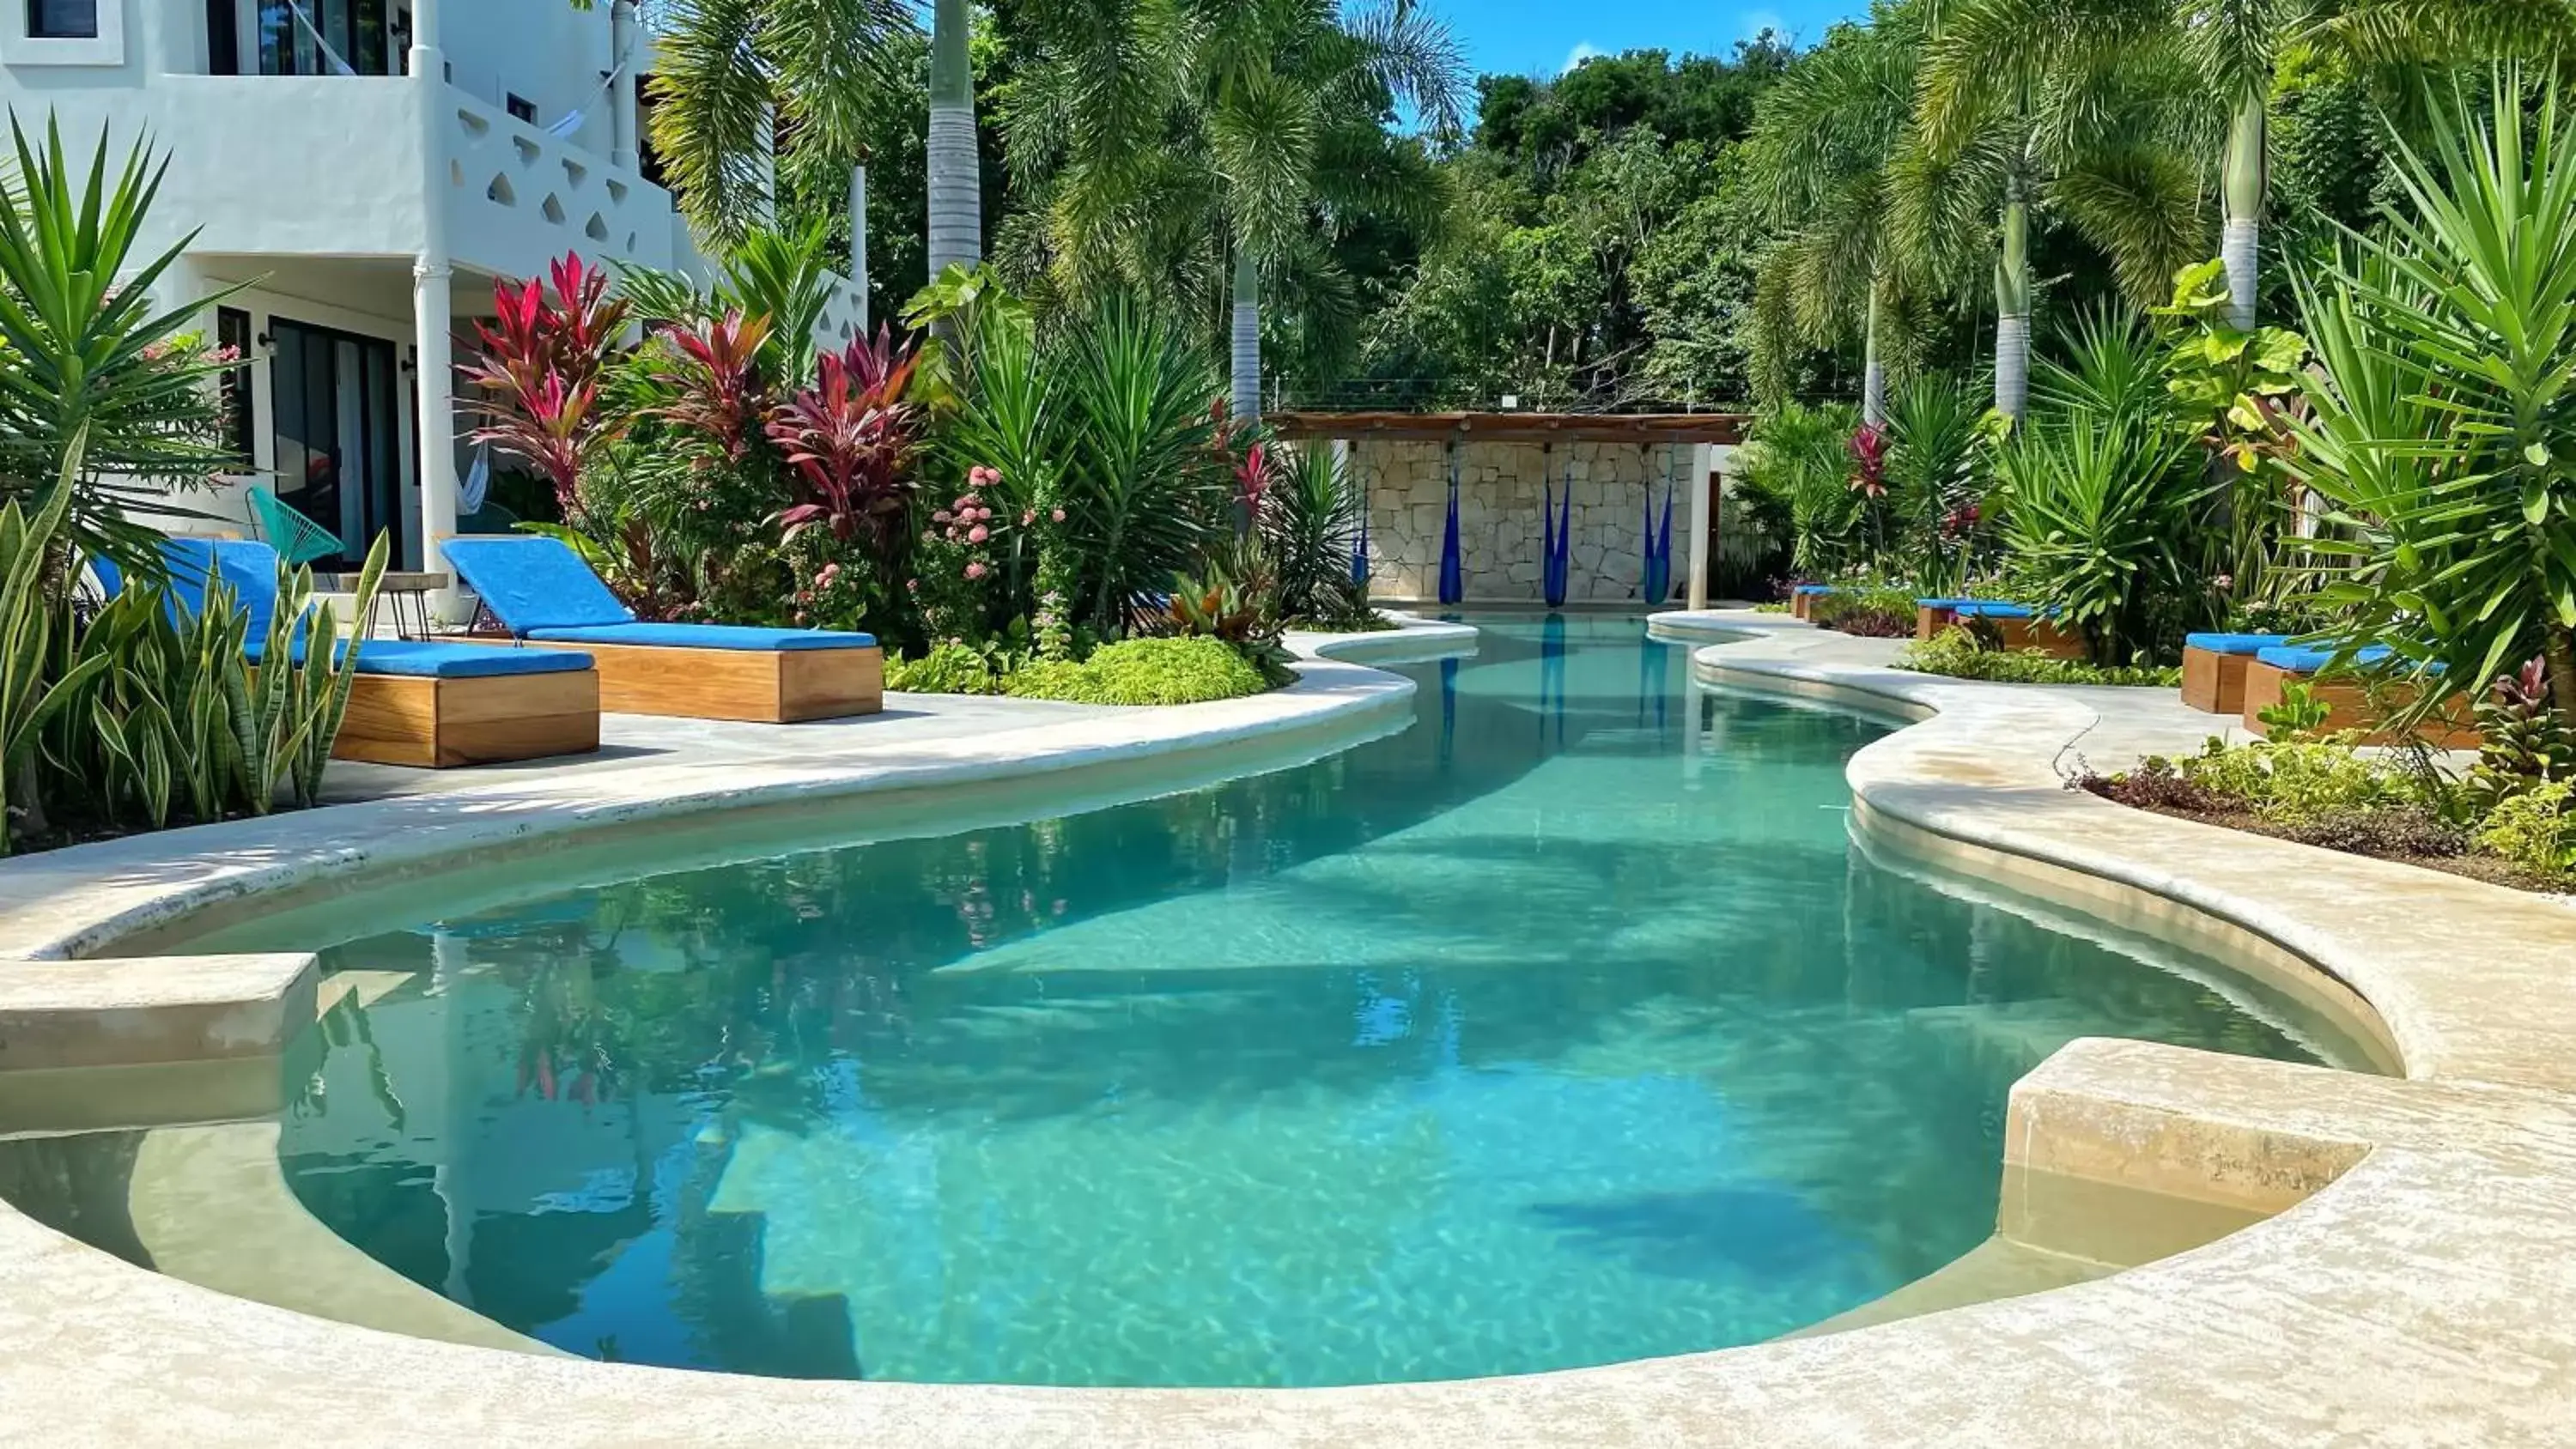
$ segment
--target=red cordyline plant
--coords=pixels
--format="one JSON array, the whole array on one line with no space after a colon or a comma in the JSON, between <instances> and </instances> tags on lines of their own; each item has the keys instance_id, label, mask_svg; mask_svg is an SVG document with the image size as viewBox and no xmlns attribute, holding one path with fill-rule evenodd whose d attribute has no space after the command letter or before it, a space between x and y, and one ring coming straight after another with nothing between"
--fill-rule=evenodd
<instances>
[{"instance_id":1,"label":"red cordyline plant","mask_svg":"<svg viewBox=\"0 0 2576 1449\"><path fill-rule=\"evenodd\" d=\"M1871 499L1881 498L1888 492L1886 479L1888 442L1885 432L1876 426L1864 424L1851 437L1847 448L1856 468L1848 483L1849 489Z\"/></svg>"},{"instance_id":2,"label":"red cordyline plant","mask_svg":"<svg viewBox=\"0 0 2576 1449\"><path fill-rule=\"evenodd\" d=\"M1250 446L1236 470L1236 477L1243 503L1250 512L1257 516L1263 499L1272 481L1266 444L1257 442Z\"/></svg>"},{"instance_id":3,"label":"red cordyline plant","mask_svg":"<svg viewBox=\"0 0 2576 1449\"><path fill-rule=\"evenodd\" d=\"M728 461L739 464L770 409L758 365L759 354L771 331L771 320L736 310L697 329L676 328L662 334L672 353L657 375L679 391L675 400L654 412L658 418L712 437L721 447Z\"/></svg>"},{"instance_id":4,"label":"red cordyline plant","mask_svg":"<svg viewBox=\"0 0 2576 1449\"><path fill-rule=\"evenodd\" d=\"M767 435L780 449L808 493L807 499L778 513L776 521L791 540L811 528L822 525L844 544L863 534L880 549L902 524L912 482L906 471L918 427L918 408L904 400L919 358L916 344L896 341L882 327L873 339L855 339L842 351L819 354L817 385L799 392L773 410L766 424Z\"/></svg>"},{"instance_id":5,"label":"red cordyline plant","mask_svg":"<svg viewBox=\"0 0 2576 1449\"><path fill-rule=\"evenodd\" d=\"M598 406L598 380L607 358L621 343L630 304L609 294L608 276L587 266L577 254L569 254L550 266L551 300L546 282L495 280L493 323L476 322L476 351L457 369L469 392L467 405L485 420L469 438L527 462L550 482L568 518L576 513L578 476L593 454L623 430L623 421L604 416Z\"/></svg>"}]
</instances>

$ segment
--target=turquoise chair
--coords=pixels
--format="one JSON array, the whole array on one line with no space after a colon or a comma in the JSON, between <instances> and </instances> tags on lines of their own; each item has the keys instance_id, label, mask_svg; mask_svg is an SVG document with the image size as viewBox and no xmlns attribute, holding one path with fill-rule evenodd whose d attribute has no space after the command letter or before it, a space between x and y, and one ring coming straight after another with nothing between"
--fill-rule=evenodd
<instances>
[{"instance_id":1,"label":"turquoise chair","mask_svg":"<svg viewBox=\"0 0 2576 1449\"><path fill-rule=\"evenodd\" d=\"M290 568L341 555L342 543L338 535L307 517L265 489L250 489L250 509L263 540L276 550Z\"/></svg>"}]
</instances>

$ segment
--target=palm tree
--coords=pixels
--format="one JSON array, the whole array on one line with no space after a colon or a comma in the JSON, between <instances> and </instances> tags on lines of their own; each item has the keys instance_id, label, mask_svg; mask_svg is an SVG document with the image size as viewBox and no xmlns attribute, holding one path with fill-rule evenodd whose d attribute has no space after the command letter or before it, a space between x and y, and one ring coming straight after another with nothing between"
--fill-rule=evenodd
<instances>
[{"instance_id":1,"label":"palm tree","mask_svg":"<svg viewBox=\"0 0 2576 1449\"><path fill-rule=\"evenodd\" d=\"M1046 243L1060 289L1074 297L1109 286L1192 293L1222 277L1232 349L1232 398L1237 417L1260 415L1261 289L1293 267L1310 295L1332 292L1333 268L1312 244L1316 230L1362 210L1431 213L1440 194L1418 145L1388 132L1394 108L1407 105L1435 134L1458 128L1464 64L1445 27L1409 0L1346 17L1335 0L1070 0L1039 17L1006 123L1016 176L1044 177Z\"/></svg>"},{"instance_id":2,"label":"palm tree","mask_svg":"<svg viewBox=\"0 0 2576 1449\"><path fill-rule=\"evenodd\" d=\"M1465 70L1458 47L1440 20L1406 0L1344 20L1333 0L1193 0L1199 41L1193 78L1232 236L1231 380L1234 417L1250 420L1261 416L1261 280L1264 263L1290 252L1304 232L1310 206L1325 202L1354 144L1346 128L1362 123L1371 135L1361 145L1384 137L1382 118L1393 104L1408 104L1435 130L1455 131Z\"/></svg>"},{"instance_id":3,"label":"palm tree","mask_svg":"<svg viewBox=\"0 0 2576 1449\"><path fill-rule=\"evenodd\" d=\"M981 172L970 54L971 24L969 0L935 0L926 159L928 179L928 275L935 280L951 266L974 266L982 260Z\"/></svg>"},{"instance_id":4,"label":"palm tree","mask_svg":"<svg viewBox=\"0 0 2576 1449\"><path fill-rule=\"evenodd\" d=\"M2560 0L2527 5L2480 0L2087 0L1961 0L1946 19L1942 42L1926 63L1926 95L1950 96L1976 88L1975 76L2001 66L2062 74L2114 68L2139 55L2183 59L2205 112L2199 123L2219 141L2222 248L2235 326L2250 329L2256 322L2262 209L2268 188L2268 105L2283 56L2298 48L2317 47L2380 73L2456 65L2489 56L2554 53L2576 39L2576 13Z\"/></svg>"},{"instance_id":5,"label":"palm tree","mask_svg":"<svg viewBox=\"0 0 2576 1449\"><path fill-rule=\"evenodd\" d=\"M676 0L662 11L656 70L650 81L650 139L673 185L678 206L702 239L722 253L770 221L776 180L783 167L809 167L841 178L866 160L871 128L901 88L895 69L911 58L914 23L904 0Z\"/></svg>"},{"instance_id":6,"label":"palm tree","mask_svg":"<svg viewBox=\"0 0 2576 1449\"><path fill-rule=\"evenodd\" d=\"M2175 46L2143 46L2078 67L2052 66L2029 50L1992 48L1983 29L1963 28L1955 13L1933 32L1924 59L1914 139L1898 162L1898 224L1910 251L1949 262L1964 238L1999 238L1994 278L1997 315L1994 397L1997 411L2018 420L2027 400L2033 291L2029 257L2033 208L2045 202L2108 259L2123 292L2142 305L2166 300L2175 271L2201 255L2203 185L2188 157L2204 153L2188 70ZM1981 214L1997 217L1992 231L1980 223Z\"/></svg>"},{"instance_id":7,"label":"palm tree","mask_svg":"<svg viewBox=\"0 0 2576 1449\"><path fill-rule=\"evenodd\" d=\"M1922 36L1916 5L1882 4L1868 26L1840 26L1760 97L1750 138L1750 176L1778 235L1765 270L1776 269L1787 305L1783 310L1798 342L1827 347L1846 340L1857 325L1864 347L1863 423L1876 428L1886 422L1888 330L1897 323L1909 285L1926 281L1920 260L1903 255L1892 223L1894 166L1908 139Z\"/></svg>"}]
</instances>

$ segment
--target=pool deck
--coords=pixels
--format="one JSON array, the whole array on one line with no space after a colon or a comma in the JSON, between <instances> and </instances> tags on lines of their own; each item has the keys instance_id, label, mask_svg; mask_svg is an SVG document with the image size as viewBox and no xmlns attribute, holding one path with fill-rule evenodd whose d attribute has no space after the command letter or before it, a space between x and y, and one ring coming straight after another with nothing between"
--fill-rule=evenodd
<instances>
[{"instance_id":1,"label":"pool deck","mask_svg":"<svg viewBox=\"0 0 2576 1449\"><path fill-rule=\"evenodd\" d=\"M1696 1355L1500 1380L1297 1391L1076 1390L758 1380L594 1363L402 1337L269 1308L133 1268L0 1208L0 1436L50 1443L665 1443L1508 1445L2567 1444L2576 1426L2576 906L2455 878L2136 812L2063 788L2061 772L2077 752L2103 765L2195 745L2210 724L2157 691L2050 690L1941 681L1888 668L1895 646L1820 633L1776 615L1659 615L1661 636L1698 642L1694 679L1917 718L1851 760L1856 826L1877 846L2220 951L2377 1029L2398 1076L2378 1078L2131 1042L2077 1041L2015 1086L2007 1131L2007 1219L2020 1173L2061 1174L2274 1216L2213 1243L2096 1281L1845 1332ZM88 954L194 909L284 887L746 804L1023 780L1036 773L1180 762L1262 740L1319 753L1401 717L1408 685L1362 667L1317 662L1299 688L1251 702L1009 723L960 710L954 730L914 723L830 752L770 749L761 739L592 765L76 850L0 865L0 949L20 959ZM1408 642L1383 635L1306 647L1376 653ZM87 995L133 1006L130 972ZM256 1047L292 1013L228 1036ZM257 959L229 963L234 981L265 980ZM29 987L0 1007L37 1010Z\"/></svg>"}]
</instances>

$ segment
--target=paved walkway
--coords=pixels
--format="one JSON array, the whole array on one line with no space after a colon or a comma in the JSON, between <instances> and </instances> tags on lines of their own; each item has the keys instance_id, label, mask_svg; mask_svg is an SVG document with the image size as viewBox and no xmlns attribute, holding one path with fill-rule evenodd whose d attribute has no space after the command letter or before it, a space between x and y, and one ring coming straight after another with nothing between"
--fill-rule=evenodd
<instances>
[{"instance_id":1,"label":"paved walkway","mask_svg":"<svg viewBox=\"0 0 2576 1449\"><path fill-rule=\"evenodd\" d=\"M603 714L599 753L439 772L335 760L325 774L324 797L329 803L348 803L404 795L453 793L507 781L562 780L678 762L718 765L808 760L821 756L851 757L938 741L964 740L1119 714L1117 707L1003 698L889 694L883 713L840 720L816 721L791 726Z\"/></svg>"}]
</instances>

